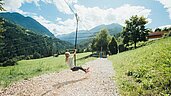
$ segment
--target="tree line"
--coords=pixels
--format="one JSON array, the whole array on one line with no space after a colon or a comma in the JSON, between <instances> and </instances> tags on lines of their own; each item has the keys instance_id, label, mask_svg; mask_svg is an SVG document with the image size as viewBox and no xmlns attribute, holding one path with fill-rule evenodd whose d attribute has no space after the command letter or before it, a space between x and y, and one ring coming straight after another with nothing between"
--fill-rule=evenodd
<instances>
[{"instance_id":1,"label":"tree line","mask_svg":"<svg viewBox=\"0 0 171 96\"><path fill-rule=\"evenodd\" d=\"M91 46L91 50L92 52L97 51L97 52L102 51L106 51L106 53L113 54L117 54L118 52L122 52L127 50L131 47L130 46L134 45L134 49L138 48L137 47L137 43L140 42L144 42L148 41L147 35L148 36L150 32L153 32L152 29L146 27L145 25L148 23L147 18L143 17L144 16L140 16L134 15L136 16L129 17L131 18L125 21L125 26L123 28L122 32L121 32L114 36L112 36L109 34L107 29L102 29L96 36L92 41ZM158 28L156 28L154 32L158 32L162 31L167 32L167 34L163 36L171 36L171 27L169 28L166 27L162 29Z\"/></svg>"},{"instance_id":2,"label":"tree line","mask_svg":"<svg viewBox=\"0 0 171 96\"><path fill-rule=\"evenodd\" d=\"M137 43L141 41L145 41L144 42L148 40L147 36L150 31L151 30L147 28L144 26L148 23L147 18L143 17L144 16L139 17L136 15L134 16L133 16L128 20L125 21L125 27L123 27L123 31L120 33L114 36L112 36L109 34L107 29L104 29L99 32L93 40L91 46L91 50L94 51L106 51L106 53L113 54L118 54L116 53L121 52L127 50L127 47L133 44L134 44L134 48L137 48ZM120 42L120 44L117 43Z\"/></svg>"}]
</instances>

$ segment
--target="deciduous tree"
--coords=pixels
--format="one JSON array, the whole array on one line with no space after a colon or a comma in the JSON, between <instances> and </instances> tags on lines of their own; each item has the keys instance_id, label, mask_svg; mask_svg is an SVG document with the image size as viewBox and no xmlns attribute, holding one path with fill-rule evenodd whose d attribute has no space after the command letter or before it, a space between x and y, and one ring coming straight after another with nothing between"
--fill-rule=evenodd
<instances>
[{"instance_id":1,"label":"deciduous tree","mask_svg":"<svg viewBox=\"0 0 171 96\"><path fill-rule=\"evenodd\" d=\"M104 51L107 51L108 47L108 44L111 39L111 37L107 29L104 29L100 31L101 32L97 34L96 39L96 43L95 44L97 51L102 51L100 50Z\"/></svg>"},{"instance_id":2,"label":"deciduous tree","mask_svg":"<svg viewBox=\"0 0 171 96\"><path fill-rule=\"evenodd\" d=\"M134 16L133 16L128 20L125 21L126 26L123 28L123 35L124 39L123 42L124 44L128 44L130 41L130 43L134 43L134 47L136 48L136 43L140 41L145 41L147 40L146 36L148 35L148 29L145 28L145 24L149 23L148 22L147 19L143 17L144 16L139 17L136 15Z\"/></svg>"}]
</instances>

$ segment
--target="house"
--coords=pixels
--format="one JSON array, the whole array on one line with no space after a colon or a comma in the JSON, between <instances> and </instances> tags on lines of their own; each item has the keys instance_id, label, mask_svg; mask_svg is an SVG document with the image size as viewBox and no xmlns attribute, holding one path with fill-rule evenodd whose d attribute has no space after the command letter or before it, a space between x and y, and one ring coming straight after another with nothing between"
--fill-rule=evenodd
<instances>
[{"instance_id":1,"label":"house","mask_svg":"<svg viewBox=\"0 0 171 96\"><path fill-rule=\"evenodd\" d=\"M146 37L150 40L153 40L158 39L163 37L165 33L168 33L165 31L156 31L158 32L154 32L148 33L150 34Z\"/></svg>"}]
</instances>

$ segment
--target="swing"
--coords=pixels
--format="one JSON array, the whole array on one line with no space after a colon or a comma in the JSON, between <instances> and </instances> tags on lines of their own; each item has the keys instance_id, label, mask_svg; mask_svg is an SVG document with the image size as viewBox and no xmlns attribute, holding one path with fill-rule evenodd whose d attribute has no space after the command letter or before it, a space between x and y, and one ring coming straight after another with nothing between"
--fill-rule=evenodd
<instances>
[{"instance_id":1,"label":"swing","mask_svg":"<svg viewBox=\"0 0 171 96\"><path fill-rule=\"evenodd\" d=\"M75 40L75 47L73 51L73 49L69 49L68 52L73 53L75 52L75 49L77 49L77 38L78 26L78 17L77 13L73 14L75 15L77 23L76 29ZM74 64L76 67L76 53L74 56Z\"/></svg>"},{"instance_id":2,"label":"swing","mask_svg":"<svg viewBox=\"0 0 171 96\"><path fill-rule=\"evenodd\" d=\"M75 13L65 0L64 0L69 7L72 12L74 13L76 20L77 23L76 28L75 41L75 45L74 50L70 49L68 52L70 51L73 52L75 51L76 48L77 50L77 37L78 27L78 23L79 19L77 13ZM74 64L76 67L76 55L75 53L74 60Z\"/></svg>"},{"instance_id":3,"label":"swing","mask_svg":"<svg viewBox=\"0 0 171 96\"><path fill-rule=\"evenodd\" d=\"M76 52L75 48L74 50L70 49L72 50L67 49L66 51L68 52L65 52L66 60L66 61L68 65L72 71L76 71L81 70L85 72L85 73L89 72L89 67L85 69L85 68L80 67L82 66L76 66L76 55L75 57L76 53ZM73 55L72 57L70 53L73 53ZM73 56L74 56L74 57L73 58ZM73 62L73 60L74 60L74 61Z\"/></svg>"},{"instance_id":4,"label":"swing","mask_svg":"<svg viewBox=\"0 0 171 96\"><path fill-rule=\"evenodd\" d=\"M77 13L75 12L74 11L66 1L66 0L63 1L68 5L68 6L73 14L75 15L76 21L77 22L76 25L77 23L76 28L75 41L75 48L73 49L77 49L77 37L78 27L78 23L79 19ZM75 53L74 60L74 64L76 67L76 55ZM72 49L71 51L73 51Z\"/></svg>"},{"instance_id":5,"label":"swing","mask_svg":"<svg viewBox=\"0 0 171 96\"><path fill-rule=\"evenodd\" d=\"M76 20L77 23L76 27L75 40L75 46L73 51L72 49L70 50L67 51L73 53L76 52L77 47L77 37L78 27L78 23L79 19L77 13L74 12L74 11L65 0L64 0L65 2L73 13L74 13ZM85 73L89 72L89 67L86 69L85 69L81 67L77 67L76 64L76 53L74 55L74 63L75 67L71 68L72 71L76 71L81 70L85 72Z\"/></svg>"}]
</instances>

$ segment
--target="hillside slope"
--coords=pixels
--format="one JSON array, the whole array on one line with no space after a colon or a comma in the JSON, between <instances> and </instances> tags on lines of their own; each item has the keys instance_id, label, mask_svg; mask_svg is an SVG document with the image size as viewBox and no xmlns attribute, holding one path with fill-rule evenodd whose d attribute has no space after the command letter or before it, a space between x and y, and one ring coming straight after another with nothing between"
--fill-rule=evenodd
<instances>
[{"instance_id":1,"label":"hillside slope","mask_svg":"<svg viewBox=\"0 0 171 96\"><path fill-rule=\"evenodd\" d=\"M2 18L0 18L1 23L2 23L0 27L1 28L0 35L0 66L14 65L14 61L20 60L23 59L28 59L45 57L50 56L59 52L64 52L65 50L66 49L71 47L73 45L65 41L61 41L60 39L54 38L49 37L36 34L33 32L23 28L8 21Z\"/></svg>"},{"instance_id":2,"label":"hillside slope","mask_svg":"<svg viewBox=\"0 0 171 96\"><path fill-rule=\"evenodd\" d=\"M113 63L114 68L116 71L116 76L115 78L117 81L120 92L123 96L143 96L170 96L171 94L171 46L171 37L163 39L159 40L158 40L146 46L133 50L121 53L117 55L110 56L109 58Z\"/></svg>"},{"instance_id":3,"label":"hillside slope","mask_svg":"<svg viewBox=\"0 0 171 96\"><path fill-rule=\"evenodd\" d=\"M10 13L6 12L8 13L0 13L0 17L4 18L14 23L16 23L16 24L21 26L34 32L41 35L53 37L55 36L46 28L38 22L32 18L30 17L25 17L22 15L18 13Z\"/></svg>"}]
</instances>

